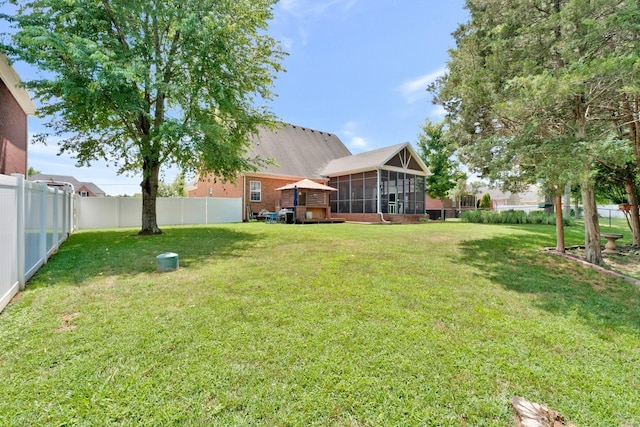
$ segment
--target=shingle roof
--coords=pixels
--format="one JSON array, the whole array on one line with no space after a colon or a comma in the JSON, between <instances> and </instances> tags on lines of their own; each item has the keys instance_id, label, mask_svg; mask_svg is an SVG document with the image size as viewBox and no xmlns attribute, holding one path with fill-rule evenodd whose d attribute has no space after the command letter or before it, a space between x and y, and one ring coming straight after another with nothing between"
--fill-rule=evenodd
<instances>
[{"instance_id":1,"label":"shingle roof","mask_svg":"<svg viewBox=\"0 0 640 427\"><path fill-rule=\"evenodd\" d=\"M39 180L48 181L64 182L69 183L73 185L75 190L76 191L83 186L93 193L97 196L104 196L107 194L95 184L91 182L81 182L76 179L72 176L59 175L41 174L35 174L28 179L31 181L35 181Z\"/></svg>"},{"instance_id":2,"label":"shingle roof","mask_svg":"<svg viewBox=\"0 0 640 427\"><path fill-rule=\"evenodd\" d=\"M417 155L409 143L404 143L398 144L354 155L344 157L335 159L328 163L320 173L324 176L331 176L344 175L364 171L380 169L405 148L410 152L413 158L412 165L415 170L419 169L426 173L427 169L423 162Z\"/></svg>"},{"instance_id":3,"label":"shingle roof","mask_svg":"<svg viewBox=\"0 0 640 427\"><path fill-rule=\"evenodd\" d=\"M283 124L274 130L263 129L252 139L253 149L249 151L248 157L273 158L277 165L268 165L260 168L259 172L264 173L289 176L302 177L321 178L320 172L328 162L334 159L352 155L339 138L334 134L288 124Z\"/></svg>"}]
</instances>

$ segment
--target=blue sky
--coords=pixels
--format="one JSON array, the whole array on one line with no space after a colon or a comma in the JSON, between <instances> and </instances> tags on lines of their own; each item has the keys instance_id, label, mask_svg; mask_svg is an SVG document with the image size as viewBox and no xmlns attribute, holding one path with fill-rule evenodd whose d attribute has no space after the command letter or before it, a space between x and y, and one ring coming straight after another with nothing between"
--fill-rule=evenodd
<instances>
[{"instance_id":1,"label":"blue sky","mask_svg":"<svg viewBox=\"0 0 640 427\"><path fill-rule=\"evenodd\" d=\"M433 104L425 89L444 69L448 51L454 44L451 33L469 17L463 8L464 0L280 0L274 11L274 19L269 29L270 35L279 40L289 54L284 63L287 72L279 75L272 90L278 95L270 105L273 112L282 120L289 123L336 134L354 154L407 141L415 143L421 125L428 116L432 121L442 118L442 111ZM77 168L72 158L56 155L57 149L54 143L47 146L29 145L29 165L45 173L75 176L79 181L93 181L110 195L131 194L139 192L140 177L117 176L115 168L96 161L91 167ZM36 71L18 62L14 66L24 80L34 77ZM29 118L30 133L42 132L45 119ZM163 179L171 183L177 170L167 169Z\"/></svg>"}]
</instances>

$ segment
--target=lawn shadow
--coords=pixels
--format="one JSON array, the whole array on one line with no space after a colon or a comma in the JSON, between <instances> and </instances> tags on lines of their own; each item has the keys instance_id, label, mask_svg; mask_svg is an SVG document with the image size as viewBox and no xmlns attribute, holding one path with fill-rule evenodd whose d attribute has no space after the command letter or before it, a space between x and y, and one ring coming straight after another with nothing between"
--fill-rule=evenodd
<instances>
[{"instance_id":1,"label":"lawn shadow","mask_svg":"<svg viewBox=\"0 0 640 427\"><path fill-rule=\"evenodd\" d=\"M460 245L461 253L460 262L481 271L485 278L501 285L506 289L525 294L530 294L535 305L555 315L565 315L569 313L577 313L586 323L598 328L625 328L630 327L640 331L640 312L637 308L640 303L640 289L634 285L602 274L594 270L539 250L549 245L549 234L528 231L526 235L502 235L483 239L463 241Z\"/></svg>"},{"instance_id":2,"label":"lawn shadow","mask_svg":"<svg viewBox=\"0 0 640 427\"><path fill-rule=\"evenodd\" d=\"M49 285L61 283L80 284L97 276L107 276L134 275L142 273L150 273L156 271L156 257L162 253L171 252L179 254L180 268L189 268L206 261L219 260L235 256L241 252L255 245L260 236L259 234L242 232L226 227L214 226L184 227L165 227L163 235L139 236L137 230L129 229L86 231L72 234L49 261L30 281L28 286Z\"/></svg>"}]
</instances>

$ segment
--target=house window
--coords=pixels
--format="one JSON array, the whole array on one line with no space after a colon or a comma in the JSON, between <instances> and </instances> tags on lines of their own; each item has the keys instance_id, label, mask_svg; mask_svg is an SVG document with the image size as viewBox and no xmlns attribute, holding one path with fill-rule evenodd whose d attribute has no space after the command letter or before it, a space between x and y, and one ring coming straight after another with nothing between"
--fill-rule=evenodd
<instances>
[{"instance_id":1,"label":"house window","mask_svg":"<svg viewBox=\"0 0 640 427\"><path fill-rule=\"evenodd\" d=\"M80 197L89 197L89 195L88 191L80 191L79 193Z\"/></svg>"},{"instance_id":2,"label":"house window","mask_svg":"<svg viewBox=\"0 0 640 427\"><path fill-rule=\"evenodd\" d=\"M259 181L250 181L250 201L253 202L261 202L261 182Z\"/></svg>"}]
</instances>

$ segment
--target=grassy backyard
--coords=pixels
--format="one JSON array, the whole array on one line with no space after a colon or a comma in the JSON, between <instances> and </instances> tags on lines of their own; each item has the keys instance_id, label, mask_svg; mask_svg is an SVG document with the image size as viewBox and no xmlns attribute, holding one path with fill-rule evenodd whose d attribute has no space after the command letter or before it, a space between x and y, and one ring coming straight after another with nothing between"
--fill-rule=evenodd
<instances>
[{"instance_id":1,"label":"grassy backyard","mask_svg":"<svg viewBox=\"0 0 640 427\"><path fill-rule=\"evenodd\" d=\"M508 402L515 394L557 409L578 426L640 426L640 290L635 286L538 250L555 244L553 226L496 226L448 222L402 226L246 224L169 228L159 237L137 237L134 230L76 232L0 316L0 425L150 425L377 426L381 425L510 426L513 418ZM168 250L180 254L179 271L155 273L155 256ZM582 228L567 228L567 245L582 243Z\"/></svg>"}]
</instances>

